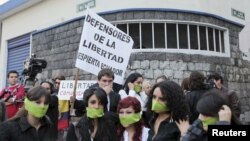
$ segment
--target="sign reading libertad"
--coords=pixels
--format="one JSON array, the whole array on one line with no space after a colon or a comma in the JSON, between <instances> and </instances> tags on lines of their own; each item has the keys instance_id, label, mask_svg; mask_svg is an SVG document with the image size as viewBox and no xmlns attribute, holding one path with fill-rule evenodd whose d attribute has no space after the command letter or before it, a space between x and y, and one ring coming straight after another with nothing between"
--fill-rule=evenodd
<instances>
[{"instance_id":1,"label":"sign reading libertad","mask_svg":"<svg viewBox=\"0 0 250 141\"><path fill-rule=\"evenodd\" d=\"M110 69L114 72L115 76L114 82L121 84L123 83L123 80L131 52L132 51L133 41L131 37L114 26L96 14L88 10L86 15L82 33L81 40L79 46L76 63L76 67L80 68L93 74L97 75L100 70L104 68Z\"/></svg>"}]
</instances>

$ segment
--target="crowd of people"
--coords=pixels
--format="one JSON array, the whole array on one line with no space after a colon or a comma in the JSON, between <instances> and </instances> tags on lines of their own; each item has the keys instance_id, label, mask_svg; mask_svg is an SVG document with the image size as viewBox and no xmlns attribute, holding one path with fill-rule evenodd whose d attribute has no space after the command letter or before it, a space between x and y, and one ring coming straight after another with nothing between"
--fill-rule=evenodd
<instances>
[{"instance_id":1,"label":"crowd of people","mask_svg":"<svg viewBox=\"0 0 250 141\"><path fill-rule=\"evenodd\" d=\"M181 85L180 85L164 75L157 77L154 84L144 78L142 74L136 72L129 75L126 79L123 85L114 83L114 73L108 69L102 69L97 76L97 83L89 87L84 93L82 100L78 100L73 96L68 100L60 100L57 95L61 81L66 79L63 75L59 75L50 81L45 81L25 92L24 86L20 85L18 82L19 75L17 71L10 71L7 76L10 85L0 91L0 141L102 141L203 141L207 141L207 131L210 125L240 125L239 116L241 112L239 100L235 91L229 90L223 86L223 77L217 73L210 75L207 81L201 72L195 71L191 73L189 77L184 79ZM74 109L74 114L71 114L71 109Z\"/></svg>"}]
</instances>

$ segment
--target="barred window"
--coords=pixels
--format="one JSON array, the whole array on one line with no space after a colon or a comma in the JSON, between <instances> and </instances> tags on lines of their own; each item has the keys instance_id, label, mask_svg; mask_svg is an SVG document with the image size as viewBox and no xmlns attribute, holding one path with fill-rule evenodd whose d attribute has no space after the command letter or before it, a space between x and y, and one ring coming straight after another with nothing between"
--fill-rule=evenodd
<instances>
[{"instance_id":1,"label":"barred window","mask_svg":"<svg viewBox=\"0 0 250 141\"><path fill-rule=\"evenodd\" d=\"M116 22L114 23L118 28L127 33L133 38L134 42L133 49L145 51L154 49L155 50L163 49L170 50L176 49L185 51L186 50L214 52L222 54L225 54L225 42L224 40L226 29L221 27L210 25L199 23L175 22L166 22L162 21L154 22L139 22L133 21L125 23L121 21L122 22Z\"/></svg>"}]
</instances>

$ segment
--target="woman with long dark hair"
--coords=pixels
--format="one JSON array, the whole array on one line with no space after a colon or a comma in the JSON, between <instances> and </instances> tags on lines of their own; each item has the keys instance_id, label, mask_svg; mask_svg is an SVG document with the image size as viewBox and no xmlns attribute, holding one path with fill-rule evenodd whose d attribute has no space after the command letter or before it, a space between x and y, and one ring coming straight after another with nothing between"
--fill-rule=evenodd
<instances>
[{"instance_id":1,"label":"woman with long dark hair","mask_svg":"<svg viewBox=\"0 0 250 141\"><path fill-rule=\"evenodd\" d=\"M117 123L118 119L118 118L115 113L109 112L107 112L107 96L105 92L102 88L89 88L91 89L87 89L84 93L84 102L86 106L86 114L82 117L78 123L72 124L70 126L66 139L68 141L118 141L115 123Z\"/></svg>"},{"instance_id":2,"label":"woman with long dark hair","mask_svg":"<svg viewBox=\"0 0 250 141\"><path fill-rule=\"evenodd\" d=\"M142 100L141 95L140 97L140 93L142 90L143 76L139 73L133 73L129 75L124 84L122 88L119 92L119 93L121 97L121 99L128 97L126 96L131 96L136 98L140 101L141 105L142 109L143 108L145 104Z\"/></svg>"},{"instance_id":3,"label":"woman with long dark hair","mask_svg":"<svg viewBox=\"0 0 250 141\"><path fill-rule=\"evenodd\" d=\"M149 129L144 127L143 124L141 117L142 113L141 111L141 107L140 103L136 98L132 97L129 96L129 97L123 99L119 102L118 107L118 112L121 125L119 126L118 131L118 136L120 140L121 141L146 141L148 136L148 131Z\"/></svg>"},{"instance_id":4,"label":"woman with long dark hair","mask_svg":"<svg viewBox=\"0 0 250 141\"><path fill-rule=\"evenodd\" d=\"M181 119L187 119L188 117L189 111L183 92L181 88L178 84L173 81L168 80L155 84L153 87L151 92L149 96L149 99L147 105L147 110L151 110L150 111L148 111L153 113L153 117L150 122L150 126L151 128L149 132L148 139L148 141L175 141L179 140L180 136L180 132L175 122L173 121L178 121Z\"/></svg>"},{"instance_id":5,"label":"woman with long dark hair","mask_svg":"<svg viewBox=\"0 0 250 141\"><path fill-rule=\"evenodd\" d=\"M53 132L50 131L54 129L52 128L51 127L51 123L49 119L45 115L49 106L50 96L49 92L44 88L40 86L33 88L29 90L24 101L24 114L23 114L19 117L17 116L11 120L5 122L0 125L0 141L55 141L53 137Z\"/></svg>"}]
</instances>

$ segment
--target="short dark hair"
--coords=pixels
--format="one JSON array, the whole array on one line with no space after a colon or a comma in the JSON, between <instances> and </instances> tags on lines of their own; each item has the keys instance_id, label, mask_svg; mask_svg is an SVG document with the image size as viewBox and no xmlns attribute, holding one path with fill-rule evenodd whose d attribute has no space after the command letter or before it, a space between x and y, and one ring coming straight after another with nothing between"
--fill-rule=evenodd
<instances>
[{"instance_id":1,"label":"short dark hair","mask_svg":"<svg viewBox=\"0 0 250 141\"><path fill-rule=\"evenodd\" d=\"M229 105L228 100L225 96L224 97L218 89L212 89L210 90L204 94L198 102L196 108L198 112L206 116L210 116L215 117L213 116L218 116L218 113L222 106L223 105Z\"/></svg>"},{"instance_id":2,"label":"short dark hair","mask_svg":"<svg viewBox=\"0 0 250 141\"><path fill-rule=\"evenodd\" d=\"M8 72L7 76L9 79L9 75L12 73L18 74L16 75L19 76L19 74L16 70L12 70Z\"/></svg>"},{"instance_id":3,"label":"short dark hair","mask_svg":"<svg viewBox=\"0 0 250 141\"><path fill-rule=\"evenodd\" d=\"M61 80L65 80L65 76L61 75L57 75L54 79L54 81L57 79Z\"/></svg>"},{"instance_id":4,"label":"short dark hair","mask_svg":"<svg viewBox=\"0 0 250 141\"><path fill-rule=\"evenodd\" d=\"M205 89L205 83L204 85L205 76L203 75L204 74L198 71L194 71L190 74L189 81L189 87L191 91L194 90L201 90Z\"/></svg>"},{"instance_id":5,"label":"short dark hair","mask_svg":"<svg viewBox=\"0 0 250 141\"><path fill-rule=\"evenodd\" d=\"M223 78L220 74L216 73L209 75L208 80L215 79L216 81L221 80L221 84L223 84Z\"/></svg>"},{"instance_id":6,"label":"short dark hair","mask_svg":"<svg viewBox=\"0 0 250 141\"><path fill-rule=\"evenodd\" d=\"M107 76L112 78L114 81L114 74L112 70L108 69L101 69L103 70L99 71L98 76L98 80L100 80L103 76Z\"/></svg>"}]
</instances>

